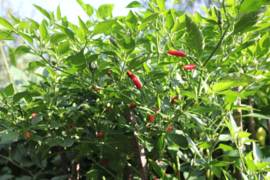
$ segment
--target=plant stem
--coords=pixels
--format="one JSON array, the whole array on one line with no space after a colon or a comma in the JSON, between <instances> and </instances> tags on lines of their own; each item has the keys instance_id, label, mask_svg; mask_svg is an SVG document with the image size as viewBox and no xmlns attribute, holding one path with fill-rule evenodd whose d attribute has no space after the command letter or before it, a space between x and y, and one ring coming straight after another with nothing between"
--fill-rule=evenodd
<instances>
[{"instance_id":1,"label":"plant stem","mask_svg":"<svg viewBox=\"0 0 270 180\"><path fill-rule=\"evenodd\" d=\"M12 163L14 165L25 171L33 177L34 177L34 174L30 171L24 168L20 165L14 162L11 158L1 155L0 156L1 157Z\"/></svg>"},{"instance_id":2,"label":"plant stem","mask_svg":"<svg viewBox=\"0 0 270 180\"><path fill-rule=\"evenodd\" d=\"M2 43L0 43L0 48L3 60L5 64L9 79L10 79L10 81L13 85L14 90L15 94L17 93L17 89L16 88L12 77L11 76L8 63L6 58Z\"/></svg>"},{"instance_id":3,"label":"plant stem","mask_svg":"<svg viewBox=\"0 0 270 180\"><path fill-rule=\"evenodd\" d=\"M98 163L92 158L91 159L93 162L94 160L94 164L95 163L99 166L104 170L108 172L110 175L116 179L118 178L112 173L108 170Z\"/></svg>"},{"instance_id":4,"label":"plant stem","mask_svg":"<svg viewBox=\"0 0 270 180\"><path fill-rule=\"evenodd\" d=\"M203 65L204 68L211 59L214 54L220 46L228 30L230 26L230 25L229 23L223 34L220 40L212 53L207 60Z\"/></svg>"}]
</instances>

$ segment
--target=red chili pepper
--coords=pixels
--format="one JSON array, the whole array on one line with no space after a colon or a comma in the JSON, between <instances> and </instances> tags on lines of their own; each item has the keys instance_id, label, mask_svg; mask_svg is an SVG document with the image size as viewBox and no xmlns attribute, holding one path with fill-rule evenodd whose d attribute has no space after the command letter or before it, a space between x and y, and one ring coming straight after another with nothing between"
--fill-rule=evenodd
<instances>
[{"instance_id":1,"label":"red chili pepper","mask_svg":"<svg viewBox=\"0 0 270 180\"><path fill-rule=\"evenodd\" d=\"M30 133L28 132L24 135L29 138L30 137Z\"/></svg>"},{"instance_id":2,"label":"red chili pepper","mask_svg":"<svg viewBox=\"0 0 270 180\"><path fill-rule=\"evenodd\" d=\"M154 163L157 159L158 158L154 158Z\"/></svg>"},{"instance_id":3,"label":"red chili pepper","mask_svg":"<svg viewBox=\"0 0 270 180\"><path fill-rule=\"evenodd\" d=\"M154 180L158 180L160 179L157 179L155 176Z\"/></svg>"},{"instance_id":4,"label":"red chili pepper","mask_svg":"<svg viewBox=\"0 0 270 180\"><path fill-rule=\"evenodd\" d=\"M108 70L107 75L110 77L112 73L109 71Z\"/></svg>"},{"instance_id":5,"label":"red chili pepper","mask_svg":"<svg viewBox=\"0 0 270 180\"><path fill-rule=\"evenodd\" d=\"M108 165L108 161L101 161L102 164L104 164Z\"/></svg>"},{"instance_id":6,"label":"red chili pepper","mask_svg":"<svg viewBox=\"0 0 270 180\"><path fill-rule=\"evenodd\" d=\"M95 90L95 88L96 87L92 86L92 89Z\"/></svg>"},{"instance_id":7,"label":"red chili pepper","mask_svg":"<svg viewBox=\"0 0 270 180\"><path fill-rule=\"evenodd\" d=\"M135 108L136 108L136 104L130 104L130 109Z\"/></svg>"},{"instance_id":8,"label":"red chili pepper","mask_svg":"<svg viewBox=\"0 0 270 180\"><path fill-rule=\"evenodd\" d=\"M100 91L98 90L100 89L95 89L96 92Z\"/></svg>"},{"instance_id":9,"label":"red chili pepper","mask_svg":"<svg viewBox=\"0 0 270 180\"><path fill-rule=\"evenodd\" d=\"M137 78L133 73L132 75L132 79L137 88L140 89L142 87L141 84Z\"/></svg>"},{"instance_id":10,"label":"red chili pepper","mask_svg":"<svg viewBox=\"0 0 270 180\"><path fill-rule=\"evenodd\" d=\"M167 53L171 55L182 57L185 57L185 52L179 51L168 51Z\"/></svg>"},{"instance_id":11,"label":"red chili pepper","mask_svg":"<svg viewBox=\"0 0 270 180\"><path fill-rule=\"evenodd\" d=\"M111 81L110 85L114 84L112 83Z\"/></svg>"},{"instance_id":12,"label":"red chili pepper","mask_svg":"<svg viewBox=\"0 0 270 180\"><path fill-rule=\"evenodd\" d=\"M131 77L133 73L132 73L129 71L127 71L127 75L131 78L133 77Z\"/></svg>"},{"instance_id":13,"label":"red chili pepper","mask_svg":"<svg viewBox=\"0 0 270 180\"><path fill-rule=\"evenodd\" d=\"M175 99L178 99L177 95L176 97L175 97L171 100L171 104L175 104L175 102L176 104Z\"/></svg>"},{"instance_id":14,"label":"red chili pepper","mask_svg":"<svg viewBox=\"0 0 270 180\"><path fill-rule=\"evenodd\" d=\"M159 108L156 108L156 111L159 111Z\"/></svg>"},{"instance_id":15,"label":"red chili pepper","mask_svg":"<svg viewBox=\"0 0 270 180\"><path fill-rule=\"evenodd\" d=\"M154 117L152 115L148 115L148 118L151 123L151 121L154 122Z\"/></svg>"},{"instance_id":16,"label":"red chili pepper","mask_svg":"<svg viewBox=\"0 0 270 180\"><path fill-rule=\"evenodd\" d=\"M73 124L70 124L69 126L70 130L73 126Z\"/></svg>"},{"instance_id":17,"label":"red chili pepper","mask_svg":"<svg viewBox=\"0 0 270 180\"><path fill-rule=\"evenodd\" d=\"M166 174L168 173L164 172L166 176L168 175Z\"/></svg>"},{"instance_id":18,"label":"red chili pepper","mask_svg":"<svg viewBox=\"0 0 270 180\"><path fill-rule=\"evenodd\" d=\"M108 107L106 110L106 112L109 112L110 111Z\"/></svg>"},{"instance_id":19,"label":"red chili pepper","mask_svg":"<svg viewBox=\"0 0 270 180\"><path fill-rule=\"evenodd\" d=\"M170 125L167 130L167 132L171 130L172 128Z\"/></svg>"},{"instance_id":20,"label":"red chili pepper","mask_svg":"<svg viewBox=\"0 0 270 180\"><path fill-rule=\"evenodd\" d=\"M32 116L32 118L35 118L37 113L33 113Z\"/></svg>"},{"instance_id":21,"label":"red chili pepper","mask_svg":"<svg viewBox=\"0 0 270 180\"><path fill-rule=\"evenodd\" d=\"M101 135L103 135L100 131L97 136L99 138L103 136Z\"/></svg>"},{"instance_id":22,"label":"red chili pepper","mask_svg":"<svg viewBox=\"0 0 270 180\"><path fill-rule=\"evenodd\" d=\"M178 176L178 172L177 173L176 171L175 176Z\"/></svg>"},{"instance_id":23,"label":"red chili pepper","mask_svg":"<svg viewBox=\"0 0 270 180\"><path fill-rule=\"evenodd\" d=\"M188 65L183 66L183 69L188 70L195 69L196 67L196 65L192 64Z\"/></svg>"}]
</instances>

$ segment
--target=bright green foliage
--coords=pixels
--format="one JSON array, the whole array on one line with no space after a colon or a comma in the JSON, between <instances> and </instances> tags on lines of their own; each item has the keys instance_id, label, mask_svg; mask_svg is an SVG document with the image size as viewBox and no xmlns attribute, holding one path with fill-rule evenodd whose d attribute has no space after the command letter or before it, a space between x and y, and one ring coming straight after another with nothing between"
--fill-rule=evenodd
<instances>
[{"instance_id":1,"label":"bright green foliage","mask_svg":"<svg viewBox=\"0 0 270 180\"><path fill-rule=\"evenodd\" d=\"M270 90L269 85L270 75L269 48L270 44L269 31L269 0L230 0L217 2L204 9L206 16L198 12L189 15L189 5L182 12L174 8L179 1L150 0L145 7L138 1L133 1L125 7L131 10L123 17L112 17L114 4L105 4L96 9L80 0L76 0L89 17L88 21L78 17L78 24L69 23L67 16L63 17L59 5L53 13L39 6L34 5L45 17L40 24L32 19L20 20L11 15L12 23L0 17L0 40L19 40L24 43L14 49L3 44L5 48L1 51L1 55L8 55L7 67L14 68L19 65L18 56L26 54L34 55L35 61L30 62L26 70L30 76L28 84L23 84L23 90L17 93L18 80L7 84L0 92L0 169L1 179L14 179L18 171L23 172L21 179L64 179L71 178L71 173L75 173L76 162L80 164L80 179L110 180L126 178L128 172L132 172L135 179L141 179L140 159L145 159L150 178L174 180L179 179L235 179L240 175L245 179L269 179L269 126L266 120L270 120L269 105ZM252 139L252 129L263 131L265 146ZM184 51L185 57L169 55L167 51ZM196 69L186 70L181 67L191 64L196 65ZM138 158L138 151L143 152L138 146L144 149L145 154ZM129 110L134 112L132 119L127 119ZM71 168L67 175L61 171ZM140 83L142 87L138 89L135 83ZM133 11L139 7L140 12ZM243 126L239 126L241 118ZM189 1L190 5L197 2Z\"/></svg>"}]
</instances>

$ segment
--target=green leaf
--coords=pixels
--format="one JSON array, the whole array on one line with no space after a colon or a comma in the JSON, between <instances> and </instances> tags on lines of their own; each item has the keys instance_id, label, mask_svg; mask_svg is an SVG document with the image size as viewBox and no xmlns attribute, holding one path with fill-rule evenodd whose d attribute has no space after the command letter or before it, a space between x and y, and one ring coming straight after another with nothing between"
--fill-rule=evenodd
<instances>
[{"instance_id":1,"label":"green leaf","mask_svg":"<svg viewBox=\"0 0 270 180\"><path fill-rule=\"evenodd\" d=\"M108 21L103 21L98 23L94 28L94 33L95 35L105 33L109 31L107 30L111 30L110 29L116 21L117 20L106 20Z\"/></svg>"},{"instance_id":2,"label":"green leaf","mask_svg":"<svg viewBox=\"0 0 270 180\"><path fill-rule=\"evenodd\" d=\"M21 23L20 22L20 20L16 18L10 13L9 14L13 20L15 24Z\"/></svg>"},{"instance_id":3,"label":"green leaf","mask_svg":"<svg viewBox=\"0 0 270 180\"><path fill-rule=\"evenodd\" d=\"M204 49L205 44L204 40L204 36L202 32L199 28L196 23L192 21L190 17L186 15L186 38L187 46L192 50L194 54L196 54L198 58L199 58L202 53Z\"/></svg>"},{"instance_id":4,"label":"green leaf","mask_svg":"<svg viewBox=\"0 0 270 180\"><path fill-rule=\"evenodd\" d=\"M257 169L257 167L254 162L252 155L252 151L248 153L245 157L246 163L248 167L249 170L252 171L256 171Z\"/></svg>"},{"instance_id":5,"label":"green leaf","mask_svg":"<svg viewBox=\"0 0 270 180\"><path fill-rule=\"evenodd\" d=\"M15 103L16 103L22 99L23 98L24 98L27 93L28 92L20 92L16 93L13 97L14 104Z\"/></svg>"},{"instance_id":6,"label":"green leaf","mask_svg":"<svg viewBox=\"0 0 270 180\"><path fill-rule=\"evenodd\" d=\"M254 11L261 7L262 3L263 5L264 0L245 0L241 3L240 8L239 14L242 13L246 13Z\"/></svg>"},{"instance_id":7,"label":"green leaf","mask_svg":"<svg viewBox=\"0 0 270 180\"><path fill-rule=\"evenodd\" d=\"M11 30L13 29L13 25L8 21L5 19L1 17L0 18L0 24L5 27Z\"/></svg>"},{"instance_id":8,"label":"green leaf","mask_svg":"<svg viewBox=\"0 0 270 180\"><path fill-rule=\"evenodd\" d=\"M33 45L33 40L29 35L19 32L18 31L19 35L20 35L25 39L31 44Z\"/></svg>"},{"instance_id":9,"label":"green leaf","mask_svg":"<svg viewBox=\"0 0 270 180\"><path fill-rule=\"evenodd\" d=\"M262 152L258 147L255 142L252 142L254 160L257 161L261 162L263 158L263 156L264 156Z\"/></svg>"},{"instance_id":10,"label":"green leaf","mask_svg":"<svg viewBox=\"0 0 270 180\"><path fill-rule=\"evenodd\" d=\"M163 0L156 0L156 4L157 3L159 8L161 12L164 12L165 8L166 10L165 5L165 1Z\"/></svg>"},{"instance_id":11,"label":"green leaf","mask_svg":"<svg viewBox=\"0 0 270 180\"><path fill-rule=\"evenodd\" d=\"M138 29L141 30L145 28L155 22L159 15L159 13L155 13L153 14L152 14L144 18L141 25L138 26Z\"/></svg>"},{"instance_id":12,"label":"green leaf","mask_svg":"<svg viewBox=\"0 0 270 180\"><path fill-rule=\"evenodd\" d=\"M248 114L242 115L242 117L253 117L263 119L270 119L270 117L268 116L263 115L261 114L255 113L252 113Z\"/></svg>"},{"instance_id":13,"label":"green leaf","mask_svg":"<svg viewBox=\"0 0 270 180\"><path fill-rule=\"evenodd\" d=\"M143 7L140 2L136 1L134 1L132 2L125 7L127 8L132 8Z\"/></svg>"},{"instance_id":14,"label":"green leaf","mask_svg":"<svg viewBox=\"0 0 270 180\"><path fill-rule=\"evenodd\" d=\"M86 25L81 19L78 15L78 18L80 26L85 34L89 33L88 32L88 29Z\"/></svg>"},{"instance_id":15,"label":"green leaf","mask_svg":"<svg viewBox=\"0 0 270 180\"><path fill-rule=\"evenodd\" d=\"M131 53L135 48L135 41L132 37L128 37L128 39L127 37L123 43L123 48L126 53Z\"/></svg>"},{"instance_id":16,"label":"green leaf","mask_svg":"<svg viewBox=\"0 0 270 180\"><path fill-rule=\"evenodd\" d=\"M30 52L30 48L26 46L20 46L15 50L15 54L22 54L29 53Z\"/></svg>"},{"instance_id":17,"label":"green leaf","mask_svg":"<svg viewBox=\"0 0 270 180\"><path fill-rule=\"evenodd\" d=\"M240 73L234 72L236 73L231 73L226 76L218 83L214 84L213 88L213 92L216 92L221 91L227 89L231 87L242 86L246 86L259 80L261 78L253 76L248 74Z\"/></svg>"},{"instance_id":18,"label":"green leaf","mask_svg":"<svg viewBox=\"0 0 270 180\"><path fill-rule=\"evenodd\" d=\"M245 96L237 92L228 90L226 91L224 91L216 93L217 94L222 94L232 96L239 97L243 99L247 99Z\"/></svg>"},{"instance_id":19,"label":"green leaf","mask_svg":"<svg viewBox=\"0 0 270 180\"><path fill-rule=\"evenodd\" d=\"M189 116L193 119L199 124L203 126L205 126L205 124L195 115L191 114L187 112L184 112L185 115Z\"/></svg>"},{"instance_id":20,"label":"green leaf","mask_svg":"<svg viewBox=\"0 0 270 180\"><path fill-rule=\"evenodd\" d=\"M57 10L57 19L60 20L61 20L61 16L60 5L58 5Z\"/></svg>"},{"instance_id":21,"label":"green leaf","mask_svg":"<svg viewBox=\"0 0 270 180\"><path fill-rule=\"evenodd\" d=\"M153 168L156 172L163 180L167 180L168 179L164 172L164 170L155 162L150 159L147 160L150 161L151 164Z\"/></svg>"},{"instance_id":22,"label":"green leaf","mask_svg":"<svg viewBox=\"0 0 270 180\"><path fill-rule=\"evenodd\" d=\"M231 146L224 144L220 143L219 146L214 150L221 149L227 150L229 151L233 151L236 149Z\"/></svg>"},{"instance_id":23,"label":"green leaf","mask_svg":"<svg viewBox=\"0 0 270 180\"><path fill-rule=\"evenodd\" d=\"M84 10L85 12L89 17L93 15L92 14L94 13L94 10L92 6L88 4L83 4L85 3L81 0L77 0L77 1Z\"/></svg>"},{"instance_id":24,"label":"green leaf","mask_svg":"<svg viewBox=\"0 0 270 180\"><path fill-rule=\"evenodd\" d=\"M145 55L137 57L131 60L128 67L129 70L135 69L138 65L139 66L148 60L149 60L149 59L152 55L153 54L148 55L150 54L146 55Z\"/></svg>"},{"instance_id":25,"label":"green leaf","mask_svg":"<svg viewBox=\"0 0 270 180\"><path fill-rule=\"evenodd\" d=\"M195 144L190 137L186 137L187 139L187 140L193 149L197 154L198 156L199 154L199 157L203 159L202 155L200 153L197 148Z\"/></svg>"},{"instance_id":26,"label":"green leaf","mask_svg":"<svg viewBox=\"0 0 270 180\"><path fill-rule=\"evenodd\" d=\"M55 43L57 43L63 41L65 38L66 40L67 35L66 37L65 33L59 32L55 32L57 33L53 33L50 37L50 42Z\"/></svg>"},{"instance_id":27,"label":"green leaf","mask_svg":"<svg viewBox=\"0 0 270 180\"><path fill-rule=\"evenodd\" d=\"M66 41L62 43L58 46L58 52L60 55L66 53L69 49L69 41Z\"/></svg>"},{"instance_id":28,"label":"green leaf","mask_svg":"<svg viewBox=\"0 0 270 180\"><path fill-rule=\"evenodd\" d=\"M74 32L68 28L65 27L57 24L55 24L59 29L71 39L74 41Z\"/></svg>"},{"instance_id":29,"label":"green leaf","mask_svg":"<svg viewBox=\"0 0 270 180\"><path fill-rule=\"evenodd\" d=\"M25 22L21 22L19 23L19 27L22 31L23 30L27 28L29 28L29 23Z\"/></svg>"},{"instance_id":30,"label":"green leaf","mask_svg":"<svg viewBox=\"0 0 270 180\"><path fill-rule=\"evenodd\" d=\"M42 163L42 152L40 151L36 153L35 152L32 156L31 154L30 156L32 160L39 168L43 168Z\"/></svg>"},{"instance_id":31,"label":"green leaf","mask_svg":"<svg viewBox=\"0 0 270 180\"><path fill-rule=\"evenodd\" d=\"M0 29L0 40L13 40L17 39L13 37L11 32L8 30L4 29Z\"/></svg>"},{"instance_id":32,"label":"green leaf","mask_svg":"<svg viewBox=\"0 0 270 180\"><path fill-rule=\"evenodd\" d=\"M168 10L165 17L166 22L166 26L165 24L167 30L171 30L173 28L174 24L174 18L173 18L171 10Z\"/></svg>"},{"instance_id":33,"label":"green leaf","mask_svg":"<svg viewBox=\"0 0 270 180\"><path fill-rule=\"evenodd\" d=\"M115 171L117 172L121 171L121 163L122 159L119 153L117 153L113 151L109 151L108 154L108 164L110 167L111 168Z\"/></svg>"},{"instance_id":34,"label":"green leaf","mask_svg":"<svg viewBox=\"0 0 270 180\"><path fill-rule=\"evenodd\" d=\"M2 107L0 107L0 111L1 111L5 114L9 113L8 112L8 110Z\"/></svg>"},{"instance_id":35,"label":"green leaf","mask_svg":"<svg viewBox=\"0 0 270 180\"><path fill-rule=\"evenodd\" d=\"M196 107L196 108L192 110L195 112L197 112L201 114L206 113L212 112L220 109L210 108L199 106L200 107Z\"/></svg>"},{"instance_id":36,"label":"green leaf","mask_svg":"<svg viewBox=\"0 0 270 180\"><path fill-rule=\"evenodd\" d=\"M218 161L214 161L216 160L212 161L208 164L214 166L222 166L220 167L225 166L235 163L233 162Z\"/></svg>"},{"instance_id":37,"label":"green leaf","mask_svg":"<svg viewBox=\"0 0 270 180\"><path fill-rule=\"evenodd\" d=\"M11 84L10 84L4 88L4 92L6 95L7 96L12 96L14 94L14 90L12 82Z\"/></svg>"},{"instance_id":38,"label":"green leaf","mask_svg":"<svg viewBox=\"0 0 270 180\"><path fill-rule=\"evenodd\" d=\"M32 24L31 25L33 28L34 29L36 30L39 29L39 25L40 27L39 23L34 20L27 18Z\"/></svg>"},{"instance_id":39,"label":"green leaf","mask_svg":"<svg viewBox=\"0 0 270 180\"><path fill-rule=\"evenodd\" d=\"M17 62L16 58L15 51L14 49L8 46L9 52L10 61L13 66L17 67Z\"/></svg>"},{"instance_id":40,"label":"green leaf","mask_svg":"<svg viewBox=\"0 0 270 180\"><path fill-rule=\"evenodd\" d=\"M49 12L41 7L37 5L34 5L40 12L50 20L51 20L51 17Z\"/></svg>"},{"instance_id":41,"label":"green leaf","mask_svg":"<svg viewBox=\"0 0 270 180\"><path fill-rule=\"evenodd\" d=\"M249 13L245 13L242 17L235 25L234 31L233 34L240 33L238 32L242 33L243 32L250 27L254 26L260 19L264 13L267 9L267 7L262 7L255 11Z\"/></svg>"},{"instance_id":42,"label":"green leaf","mask_svg":"<svg viewBox=\"0 0 270 180\"><path fill-rule=\"evenodd\" d=\"M84 69L86 66L86 62L85 57L83 51L80 51L80 52L76 54L76 55L72 57L71 62L72 65L77 69Z\"/></svg>"},{"instance_id":43,"label":"green leaf","mask_svg":"<svg viewBox=\"0 0 270 180\"><path fill-rule=\"evenodd\" d=\"M237 139L242 138L247 138L252 134L247 132L241 131L238 133Z\"/></svg>"},{"instance_id":44,"label":"green leaf","mask_svg":"<svg viewBox=\"0 0 270 180\"><path fill-rule=\"evenodd\" d=\"M60 146L65 147L69 147L73 145L74 144L74 140L72 139L64 139L64 138L60 136L57 136L54 138L55 140Z\"/></svg>"},{"instance_id":45,"label":"green leaf","mask_svg":"<svg viewBox=\"0 0 270 180\"><path fill-rule=\"evenodd\" d=\"M6 96L0 89L0 97L5 98Z\"/></svg>"},{"instance_id":46,"label":"green leaf","mask_svg":"<svg viewBox=\"0 0 270 180\"><path fill-rule=\"evenodd\" d=\"M39 27L40 34L41 40L42 41L46 39L48 35L48 33L47 29L45 25L45 21L44 19L41 23L41 25Z\"/></svg>"},{"instance_id":47,"label":"green leaf","mask_svg":"<svg viewBox=\"0 0 270 180\"><path fill-rule=\"evenodd\" d=\"M168 138L177 145L181 148L183 149L187 149L188 147L188 142L185 136L184 136L182 131L178 130L172 130L170 131L168 132L170 133L167 133Z\"/></svg>"},{"instance_id":48,"label":"green leaf","mask_svg":"<svg viewBox=\"0 0 270 180\"><path fill-rule=\"evenodd\" d=\"M1 142L10 141L17 139L19 136L20 135L16 132L10 131L5 132L2 136L1 141Z\"/></svg>"},{"instance_id":49,"label":"green leaf","mask_svg":"<svg viewBox=\"0 0 270 180\"><path fill-rule=\"evenodd\" d=\"M55 72L52 67L51 67L47 65L46 68L53 78L55 76Z\"/></svg>"},{"instance_id":50,"label":"green leaf","mask_svg":"<svg viewBox=\"0 0 270 180\"><path fill-rule=\"evenodd\" d=\"M130 11L126 18L125 17L125 21L128 27L132 30L134 30L136 28L138 20L137 16L133 13L134 12L130 10Z\"/></svg>"},{"instance_id":51,"label":"green leaf","mask_svg":"<svg viewBox=\"0 0 270 180\"><path fill-rule=\"evenodd\" d=\"M112 12L114 5L115 4L104 4L100 6L96 12L97 13L97 17L103 19L108 18L106 17L111 17L112 19Z\"/></svg>"},{"instance_id":52,"label":"green leaf","mask_svg":"<svg viewBox=\"0 0 270 180\"><path fill-rule=\"evenodd\" d=\"M186 91L182 91L179 93L183 96L187 96L192 99L196 98L195 97L195 95L191 92Z\"/></svg>"}]
</instances>

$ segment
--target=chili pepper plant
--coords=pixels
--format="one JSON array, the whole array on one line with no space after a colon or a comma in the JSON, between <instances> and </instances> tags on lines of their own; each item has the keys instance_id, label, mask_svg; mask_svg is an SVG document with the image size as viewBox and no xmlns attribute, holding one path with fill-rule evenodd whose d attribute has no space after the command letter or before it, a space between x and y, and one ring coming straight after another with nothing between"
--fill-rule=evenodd
<instances>
[{"instance_id":1,"label":"chili pepper plant","mask_svg":"<svg viewBox=\"0 0 270 180\"><path fill-rule=\"evenodd\" d=\"M148 179L227 179L270 179L269 127L264 119L269 119L269 41L270 0L216 0L209 7L203 8L204 14L193 14L176 9L177 4L169 4L162 0L150 0L143 6L138 0L126 5L130 10L126 16L112 17L113 5L105 4L95 10L90 4L86 4L81 0L76 0L90 19L84 21L78 16L78 25L73 24L61 15L60 5L53 13L35 4L36 9L45 16L41 23L29 18L11 16L12 22L0 17L0 23L3 27L0 31L0 40L4 42L10 40L20 41L24 44L15 49L15 56L28 53L34 55L36 60L29 63L29 69L43 69L48 72L48 77L36 71L31 73L40 79L36 82L31 81L23 86L24 90L17 92L15 83L8 85L0 93L0 128L1 132L0 157L1 176L35 179L120 179L148 177ZM255 134L258 127L264 138L257 140ZM140 164L142 157L147 161L143 171ZM126 115L131 110L135 116L131 121ZM136 155L139 145L144 151L140 156ZM262 139L267 140L261 144Z\"/></svg>"}]
</instances>

